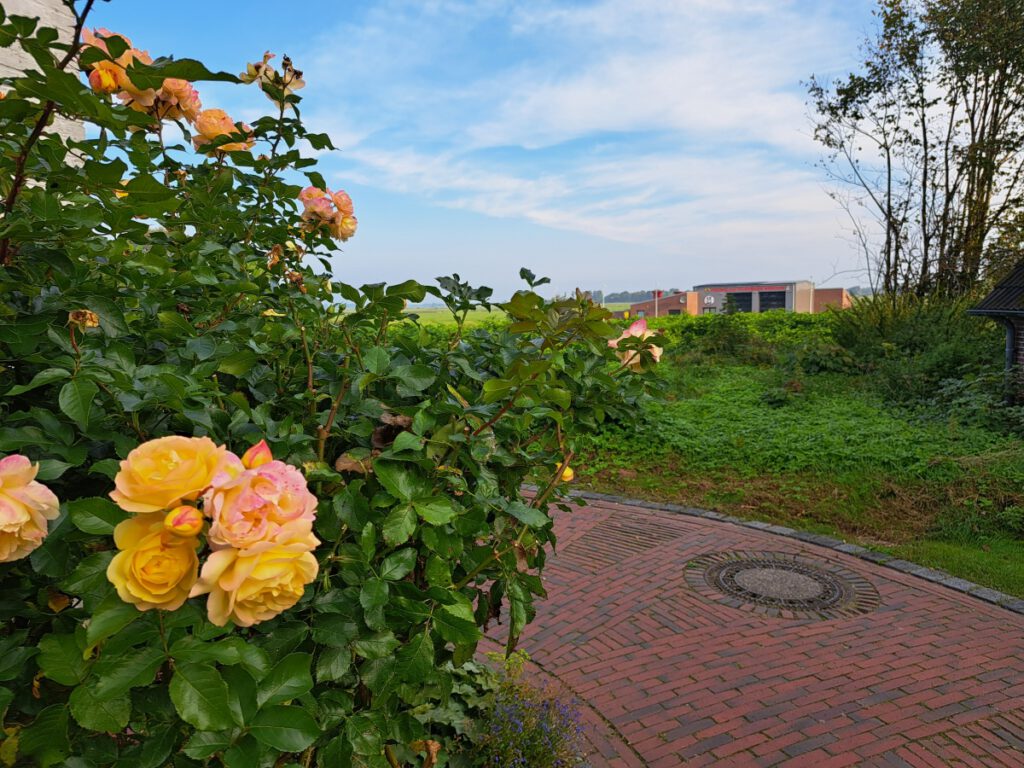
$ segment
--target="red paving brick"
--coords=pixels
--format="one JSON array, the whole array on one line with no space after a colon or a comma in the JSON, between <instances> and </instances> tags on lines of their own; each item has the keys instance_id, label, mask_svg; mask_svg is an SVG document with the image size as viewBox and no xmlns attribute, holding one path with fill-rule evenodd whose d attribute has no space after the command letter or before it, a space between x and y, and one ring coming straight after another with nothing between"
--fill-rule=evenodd
<instances>
[{"instance_id":1,"label":"red paving brick","mask_svg":"<svg viewBox=\"0 0 1024 768\"><path fill-rule=\"evenodd\" d=\"M595 768L713 766L1024 766L1024 617L934 584L835 551L738 525L603 501L592 501L587 508L556 514L559 553L550 559L544 576L549 595L520 643L540 668L582 699ZM881 605L871 613L831 620L772 619L718 603L691 590L682 573L687 562L701 555L725 551L778 552L797 554L852 571L871 582L881 597Z\"/></svg>"}]
</instances>

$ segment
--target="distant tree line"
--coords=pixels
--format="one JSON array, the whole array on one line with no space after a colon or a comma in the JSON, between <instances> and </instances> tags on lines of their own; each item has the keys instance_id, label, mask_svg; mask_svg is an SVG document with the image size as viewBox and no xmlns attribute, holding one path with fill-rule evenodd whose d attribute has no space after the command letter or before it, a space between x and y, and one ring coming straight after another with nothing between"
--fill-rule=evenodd
<instances>
[{"instance_id":1,"label":"distant tree line","mask_svg":"<svg viewBox=\"0 0 1024 768\"><path fill-rule=\"evenodd\" d=\"M863 253L874 290L890 293L962 295L973 290L981 281L998 276L1024 254L1024 0L878 0L876 33L864 42L859 70L830 83L811 77L809 88L815 136L825 149L822 164L833 183L832 194L848 214L855 240Z\"/></svg>"}]
</instances>

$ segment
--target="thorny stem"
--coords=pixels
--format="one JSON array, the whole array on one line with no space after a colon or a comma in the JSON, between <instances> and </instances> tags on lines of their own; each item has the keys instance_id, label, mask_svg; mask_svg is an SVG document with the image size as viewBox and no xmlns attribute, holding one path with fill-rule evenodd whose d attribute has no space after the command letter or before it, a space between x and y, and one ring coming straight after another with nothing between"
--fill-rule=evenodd
<instances>
[{"instance_id":1,"label":"thorny stem","mask_svg":"<svg viewBox=\"0 0 1024 768\"><path fill-rule=\"evenodd\" d=\"M57 106L56 101L48 100L45 104L41 114L16 160L11 188L3 203L3 210L5 218L12 212L18 196L26 180L25 168L30 152L42 134ZM76 21L72 42L67 53L58 64L58 70L64 70L78 53L81 47L81 36L85 21L95 1L87 0L81 14L76 14ZM0 243L0 266L10 266L10 238L4 238Z\"/></svg>"},{"instance_id":2,"label":"thorny stem","mask_svg":"<svg viewBox=\"0 0 1024 768\"><path fill-rule=\"evenodd\" d=\"M389 744L384 747L385 756L389 764L394 768L401 768L401 764L398 762L397 758L394 753L393 749Z\"/></svg>"}]
</instances>

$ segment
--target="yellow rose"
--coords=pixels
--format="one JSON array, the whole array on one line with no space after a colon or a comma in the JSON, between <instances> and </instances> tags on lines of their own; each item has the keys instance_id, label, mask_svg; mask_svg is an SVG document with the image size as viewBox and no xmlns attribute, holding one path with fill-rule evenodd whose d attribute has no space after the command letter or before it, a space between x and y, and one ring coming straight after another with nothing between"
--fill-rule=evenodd
<instances>
[{"instance_id":1,"label":"yellow rose","mask_svg":"<svg viewBox=\"0 0 1024 768\"><path fill-rule=\"evenodd\" d=\"M175 610L187 600L198 575L199 562L196 552L199 542L197 537L179 535L166 529L164 516L160 514L148 514L131 518L118 524L114 532L115 543L121 551L113 559L107 568L107 578L115 587L121 599L143 611L152 609Z\"/></svg>"},{"instance_id":2,"label":"yellow rose","mask_svg":"<svg viewBox=\"0 0 1024 768\"><path fill-rule=\"evenodd\" d=\"M146 513L167 510L182 502L195 500L208 487L219 468L230 459L225 447L219 447L208 437L167 436L146 442L134 449L120 464L120 470L115 478L116 489L109 495L125 512Z\"/></svg>"},{"instance_id":3,"label":"yellow rose","mask_svg":"<svg viewBox=\"0 0 1024 768\"><path fill-rule=\"evenodd\" d=\"M56 496L45 486L34 479L38 471L38 465L33 465L27 457L16 454L0 459L0 562L10 562L23 558L39 547L47 534L47 521L55 519L59 513L59 502Z\"/></svg>"},{"instance_id":4,"label":"yellow rose","mask_svg":"<svg viewBox=\"0 0 1024 768\"><path fill-rule=\"evenodd\" d=\"M564 482L569 483L573 481L575 477L574 470L569 466L565 466L561 473L561 480Z\"/></svg>"},{"instance_id":5,"label":"yellow rose","mask_svg":"<svg viewBox=\"0 0 1024 768\"><path fill-rule=\"evenodd\" d=\"M277 544L267 549L243 550L228 548L213 552L205 562L199 579L192 591L192 596L209 593L207 608L209 620L217 626L225 626L230 620L239 626L248 627L273 618L296 604L302 596L306 585L314 580L318 572L318 563L311 551L320 543L311 532L300 537Z\"/></svg>"}]
</instances>

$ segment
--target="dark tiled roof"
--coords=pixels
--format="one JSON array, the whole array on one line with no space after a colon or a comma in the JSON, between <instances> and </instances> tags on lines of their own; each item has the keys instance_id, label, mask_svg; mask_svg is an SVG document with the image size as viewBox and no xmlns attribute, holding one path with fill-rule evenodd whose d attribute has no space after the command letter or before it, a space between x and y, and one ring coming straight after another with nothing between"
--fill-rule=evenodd
<instances>
[{"instance_id":1,"label":"dark tiled roof","mask_svg":"<svg viewBox=\"0 0 1024 768\"><path fill-rule=\"evenodd\" d=\"M1000 281L988 295L975 307L967 311L969 314L984 315L1024 315L1024 262L1021 262L1007 277Z\"/></svg>"}]
</instances>

